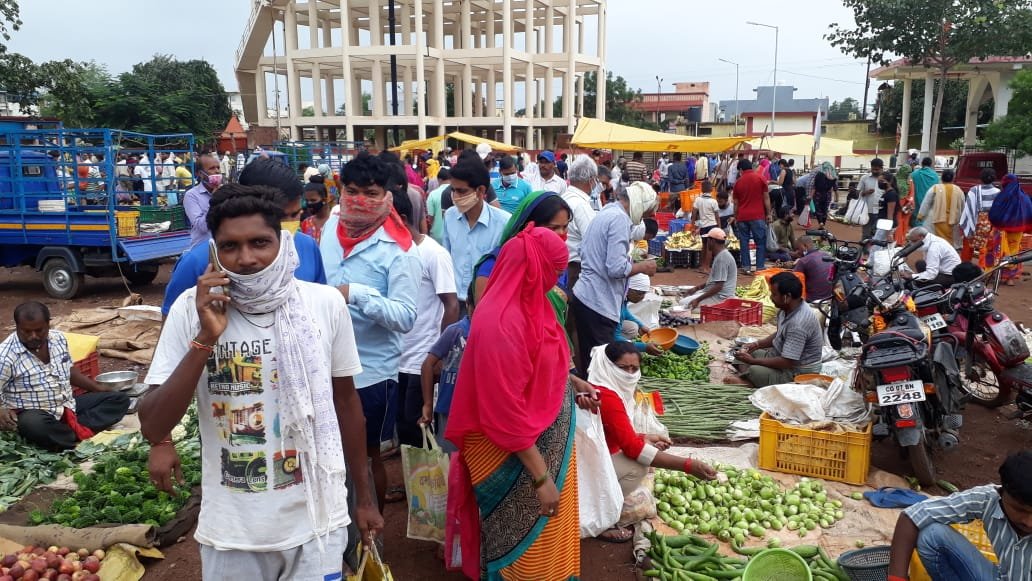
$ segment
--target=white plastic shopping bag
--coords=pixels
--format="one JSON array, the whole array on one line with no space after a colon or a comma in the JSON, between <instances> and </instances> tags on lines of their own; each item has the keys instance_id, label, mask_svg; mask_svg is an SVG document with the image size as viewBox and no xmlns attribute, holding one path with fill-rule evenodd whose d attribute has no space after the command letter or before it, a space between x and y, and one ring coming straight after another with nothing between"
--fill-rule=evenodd
<instances>
[{"instance_id":1,"label":"white plastic shopping bag","mask_svg":"<svg viewBox=\"0 0 1032 581\"><path fill-rule=\"evenodd\" d=\"M867 202L861 198L857 198L849 201L845 218L846 222L862 226L867 224L869 220L869 214Z\"/></svg>"},{"instance_id":2,"label":"white plastic shopping bag","mask_svg":"<svg viewBox=\"0 0 1032 581\"><path fill-rule=\"evenodd\" d=\"M580 534L581 538L591 538L596 537L616 524L620 517L624 499L607 445L600 416L585 410L577 409L575 441L577 457Z\"/></svg>"}]
</instances>

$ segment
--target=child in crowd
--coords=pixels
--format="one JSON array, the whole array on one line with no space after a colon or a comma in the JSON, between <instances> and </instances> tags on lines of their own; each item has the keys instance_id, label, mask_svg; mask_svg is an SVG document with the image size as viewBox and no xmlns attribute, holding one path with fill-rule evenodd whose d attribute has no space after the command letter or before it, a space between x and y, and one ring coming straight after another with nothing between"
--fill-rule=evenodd
<instances>
[{"instance_id":1,"label":"child in crowd","mask_svg":"<svg viewBox=\"0 0 1032 581\"><path fill-rule=\"evenodd\" d=\"M467 302L468 313L458 321L446 327L429 351L421 367L421 382L423 397L422 416L419 421L420 425L429 425L432 420L435 424L435 432L440 447L450 455L458 450L455 446L443 438L447 424L451 403L459 368L469 334L474 308L473 293L470 293ZM437 400L434 405L434 378L439 373Z\"/></svg>"},{"instance_id":2,"label":"child in crowd","mask_svg":"<svg viewBox=\"0 0 1032 581\"><path fill-rule=\"evenodd\" d=\"M720 225L722 229L726 229L734 223L735 210L734 205L730 200L728 191L726 189L718 191L717 199L719 210Z\"/></svg>"}]
</instances>

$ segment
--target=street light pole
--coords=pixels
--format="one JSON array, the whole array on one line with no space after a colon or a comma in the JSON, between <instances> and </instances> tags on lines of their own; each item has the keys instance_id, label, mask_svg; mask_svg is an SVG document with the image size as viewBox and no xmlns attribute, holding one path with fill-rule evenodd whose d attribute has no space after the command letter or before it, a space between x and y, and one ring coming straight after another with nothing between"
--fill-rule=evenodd
<instances>
[{"instance_id":1,"label":"street light pole","mask_svg":"<svg viewBox=\"0 0 1032 581\"><path fill-rule=\"evenodd\" d=\"M658 125L660 121L660 113L661 99L662 91L661 86L664 79L656 75L657 87L657 95L656 118L656 124Z\"/></svg>"},{"instance_id":2,"label":"street light pole","mask_svg":"<svg viewBox=\"0 0 1032 581\"><path fill-rule=\"evenodd\" d=\"M718 57L718 61L734 65L736 69L736 79L735 102L735 135L739 134L738 133L739 105L739 63Z\"/></svg>"},{"instance_id":3,"label":"street light pole","mask_svg":"<svg viewBox=\"0 0 1032 581\"><path fill-rule=\"evenodd\" d=\"M774 82L773 80L774 90L772 96L771 129L771 136L775 136L775 119L776 107L777 85L777 69L778 57L779 35L779 28L778 26L748 21L747 24L774 29L775 31L774 73Z\"/></svg>"}]
</instances>

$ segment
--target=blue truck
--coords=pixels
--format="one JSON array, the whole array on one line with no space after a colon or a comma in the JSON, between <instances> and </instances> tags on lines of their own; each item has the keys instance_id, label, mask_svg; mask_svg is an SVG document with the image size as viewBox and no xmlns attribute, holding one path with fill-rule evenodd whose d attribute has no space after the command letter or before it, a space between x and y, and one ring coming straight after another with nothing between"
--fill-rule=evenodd
<instances>
[{"instance_id":1,"label":"blue truck","mask_svg":"<svg viewBox=\"0 0 1032 581\"><path fill-rule=\"evenodd\" d=\"M152 283L162 261L178 257L189 248L190 235L180 199L193 182L174 171L180 166L192 169L193 135L151 135L108 129L0 129L0 267L32 266L42 273L42 283L48 295L61 299L71 299L81 291L85 277L123 277L128 284L140 285Z\"/></svg>"}]
</instances>

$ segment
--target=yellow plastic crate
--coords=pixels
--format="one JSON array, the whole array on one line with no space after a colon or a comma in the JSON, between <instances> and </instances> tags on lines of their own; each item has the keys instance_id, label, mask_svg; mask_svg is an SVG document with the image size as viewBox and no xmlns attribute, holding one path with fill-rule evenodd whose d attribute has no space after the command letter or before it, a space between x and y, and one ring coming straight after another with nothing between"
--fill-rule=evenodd
<instances>
[{"instance_id":1,"label":"yellow plastic crate","mask_svg":"<svg viewBox=\"0 0 1032 581\"><path fill-rule=\"evenodd\" d=\"M782 424L764 412L760 417L759 467L766 470L795 474L858 485L865 484L870 465L870 451L872 438L870 423L863 432L831 433Z\"/></svg>"},{"instance_id":2,"label":"yellow plastic crate","mask_svg":"<svg viewBox=\"0 0 1032 581\"><path fill-rule=\"evenodd\" d=\"M984 530L983 524L981 520L977 520L964 524L953 524L952 527L962 533L972 544L976 546L987 559L994 563L998 562L988 537ZM912 556L909 573L909 577L910 581L932 581L921 561L916 549Z\"/></svg>"},{"instance_id":3,"label":"yellow plastic crate","mask_svg":"<svg viewBox=\"0 0 1032 581\"><path fill-rule=\"evenodd\" d=\"M115 213L118 237L134 237L139 235L139 223L140 211L116 211Z\"/></svg>"}]
</instances>

